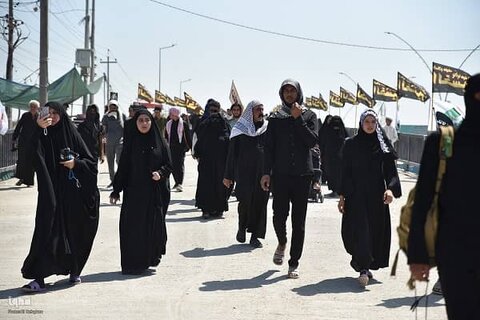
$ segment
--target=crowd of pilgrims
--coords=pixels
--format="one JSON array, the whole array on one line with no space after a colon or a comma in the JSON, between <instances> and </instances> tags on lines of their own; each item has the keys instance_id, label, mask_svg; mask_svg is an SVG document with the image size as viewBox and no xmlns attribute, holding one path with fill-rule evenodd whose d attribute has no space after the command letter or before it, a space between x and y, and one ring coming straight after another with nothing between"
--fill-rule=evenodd
<instances>
[{"instance_id":1,"label":"crowd of pilgrims","mask_svg":"<svg viewBox=\"0 0 480 320\"><path fill-rule=\"evenodd\" d=\"M194 205L202 211L202 219L220 218L228 209L228 197L236 197L238 201L238 226L236 241L246 243L246 234L250 234L249 245L260 249L266 232L268 199L273 196L273 225L278 242L272 260L277 266L284 263L288 241L286 224L290 214L292 223L287 278L299 278L299 263L303 249L308 198L312 189L319 190L322 183L328 183L329 196L339 200L339 211L343 213L341 233L346 251L351 255L351 266L359 275L358 281L364 287L373 276L371 271L388 266L390 246L390 218L388 204L402 193L395 164L396 154L373 109L362 113L357 134L350 139L340 116L327 116L323 124L312 111L303 106L303 92L298 82L287 78L278 90L282 105L267 116L261 101L253 100L244 108L239 104L231 105L229 118L223 113L219 102L209 98L202 116L180 115L179 109L171 108L166 118L160 107L151 112L140 105L130 106L128 119L121 114L117 101L111 99L101 122L98 106L88 106L84 122L76 126L68 116L64 105L50 101L42 108L48 108L44 114L38 112L39 106L35 100L30 103L30 111L22 116L15 133L19 138L17 175L20 184L33 185L33 172L37 173L38 197L34 231L30 250L21 270L23 277L33 280L22 288L26 291L37 292L46 290L45 279L51 275L68 275L72 284L81 283L80 275L88 259L98 227L100 197L97 185L98 163L107 160L111 187L110 202L115 205L121 198L120 229L121 269L123 274L140 274L158 265L166 252L167 232L165 217L168 213L171 189L182 193L185 168L185 155L189 150L198 164L198 178ZM174 176L174 186L170 188L170 175Z\"/></svg>"}]
</instances>

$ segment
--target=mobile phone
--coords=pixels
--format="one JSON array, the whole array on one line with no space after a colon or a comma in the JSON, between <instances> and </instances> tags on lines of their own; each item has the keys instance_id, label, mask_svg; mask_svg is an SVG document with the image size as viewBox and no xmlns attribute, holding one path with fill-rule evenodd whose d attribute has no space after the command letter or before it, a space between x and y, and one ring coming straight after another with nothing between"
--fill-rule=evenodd
<instances>
[{"instance_id":1,"label":"mobile phone","mask_svg":"<svg viewBox=\"0 0 480 320\"><path fill-rule=\"evenodd\" d=\"M39 117L42 119L47 116L49 115L49 107L41 107L39 113Z\"/></svg>"}]
</instances>

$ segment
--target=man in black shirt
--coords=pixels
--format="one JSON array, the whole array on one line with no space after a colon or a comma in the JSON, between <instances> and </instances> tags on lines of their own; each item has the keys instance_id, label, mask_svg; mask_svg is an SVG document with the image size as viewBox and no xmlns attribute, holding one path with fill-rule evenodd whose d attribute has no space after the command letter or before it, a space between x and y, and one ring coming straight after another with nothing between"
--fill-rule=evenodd
<instances>
[{"instance_id":1,"label":"man in black shirt","mask_svg":"<svg viewBox=\"0 0 480 320\"><path fill-rule=\"evenodd\" d=\"M282 84L279 92L282 102L282 107L269 118L265 147L264 174L261 179L261 185L264 190L269 190L271 184L273 191L273 222L278 241L278 245L273 258L273 262L278 265L282 265L287 241L286 228L286 223L289 213L290 202L292 204L292 233L288 277L297 279L299 275L298 268L299 260L302 254L305 231L305 222L309 189L313 173L312 157L310 149L318 143L318 127L316 115L311 111L302 106L303 100L303 94L299 82L287 78Z\"/></svg>"}]
</instances>

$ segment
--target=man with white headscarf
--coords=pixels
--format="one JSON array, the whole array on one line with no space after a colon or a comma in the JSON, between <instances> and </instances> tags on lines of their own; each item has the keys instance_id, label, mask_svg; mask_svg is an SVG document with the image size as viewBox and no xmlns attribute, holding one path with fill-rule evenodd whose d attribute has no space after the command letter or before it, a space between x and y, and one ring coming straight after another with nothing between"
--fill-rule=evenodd
<instances>
[{"instance_id":1,"label":"man with white headscarf","mask_svg":"<svg viewBox=\"0 0 480 320\"><path fill-rule=\"evenodd\" d=\"M243 243L246 241L246 232L251 232L250 245L255 248L259 248L263 247L262 243L257 239L265 237L268 193L261 188L259 182L263 172L264 145L266 136L267 122L264 118L263 109L263 104L256 100L249 102L245 111L233 127L230 137L230 142L224 178L223 182L226 188L230 188L235 180L236 184L236 196L239 202L238 206L239 222L236 238L238 242Z\"/></svg>"},{"instance_id":2,"label":"man with white headscarf","mask_svg":"<svg viewBox=\"0 0 480 320\"><path fill-rule=\"evenodd\" d=\"M191 147L191 142L189 129L188 125L180 117L180 110L176 108L170 108L169 115L170 120L166 123L165 130L165 137L170 147L171 158L172 160L173 171L172 171L175 184L173 188L179 192L183 191L184 170L185 154Z\"/></svg>"}]
</instances>

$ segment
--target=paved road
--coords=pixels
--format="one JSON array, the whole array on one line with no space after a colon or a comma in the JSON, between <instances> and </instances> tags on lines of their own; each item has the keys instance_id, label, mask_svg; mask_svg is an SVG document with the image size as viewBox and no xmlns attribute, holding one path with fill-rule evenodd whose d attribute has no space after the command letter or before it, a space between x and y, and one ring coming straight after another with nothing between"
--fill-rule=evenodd
<instances>
[{"instance_id":1,"label":"paved road","mask_svg":"<svg viewBox=\"0 0 480 320\"><path fill-rule=\"evenodd\" d=\"M237 244L235 238L237 221L236 216L237 202L232 201L224 219L205 221L200 219L200 212L193 207L196 182L196 163L187 156L184 193L172 193L172 201L167 219L168 236L167 253L156 271L144 276L124 276L120 274L120 260L118 226L120 207L108 205L109 191L104 188L108 183L107 167L102 164L99 179L101 191L100 225L90 259L85 268L81 285L70 287L64 277L49 277L48 292L36 295L23 295L18 288L26 282L21 276L20 269L29 248L33 229L36 203L36 188L15 187L15 180L0 182L0 319L133 319L137 318L166 319L303 319L414 319L414 314L409 309L415 294L405 286L408 275L405 256L401 256L397 278L390 278L388 269L375 272L376 281L365 290L360 288L355 280L357 275L349 266L349 257L344 250L340 235L340 216L336 209L336 200L327 198L323 204L309 203L304 254L300 262L300 279L286 279L287 266L278 267L271 262L276 245L276 240L271 222L272 212L269 204L267 234L263 248L253 250L247 245ZM428 313L430 319L446 319L444 301L441 297L430 295ZM406 197L394 202L392 210L392 228L396 228L400 207L405 201ZM416 180L402 174L404 194L408 192ZM392 258L397 247L396 235L392 229ZM424 318L425 307L420 307L419 317Z\"/></svg>"}]
</instances>

